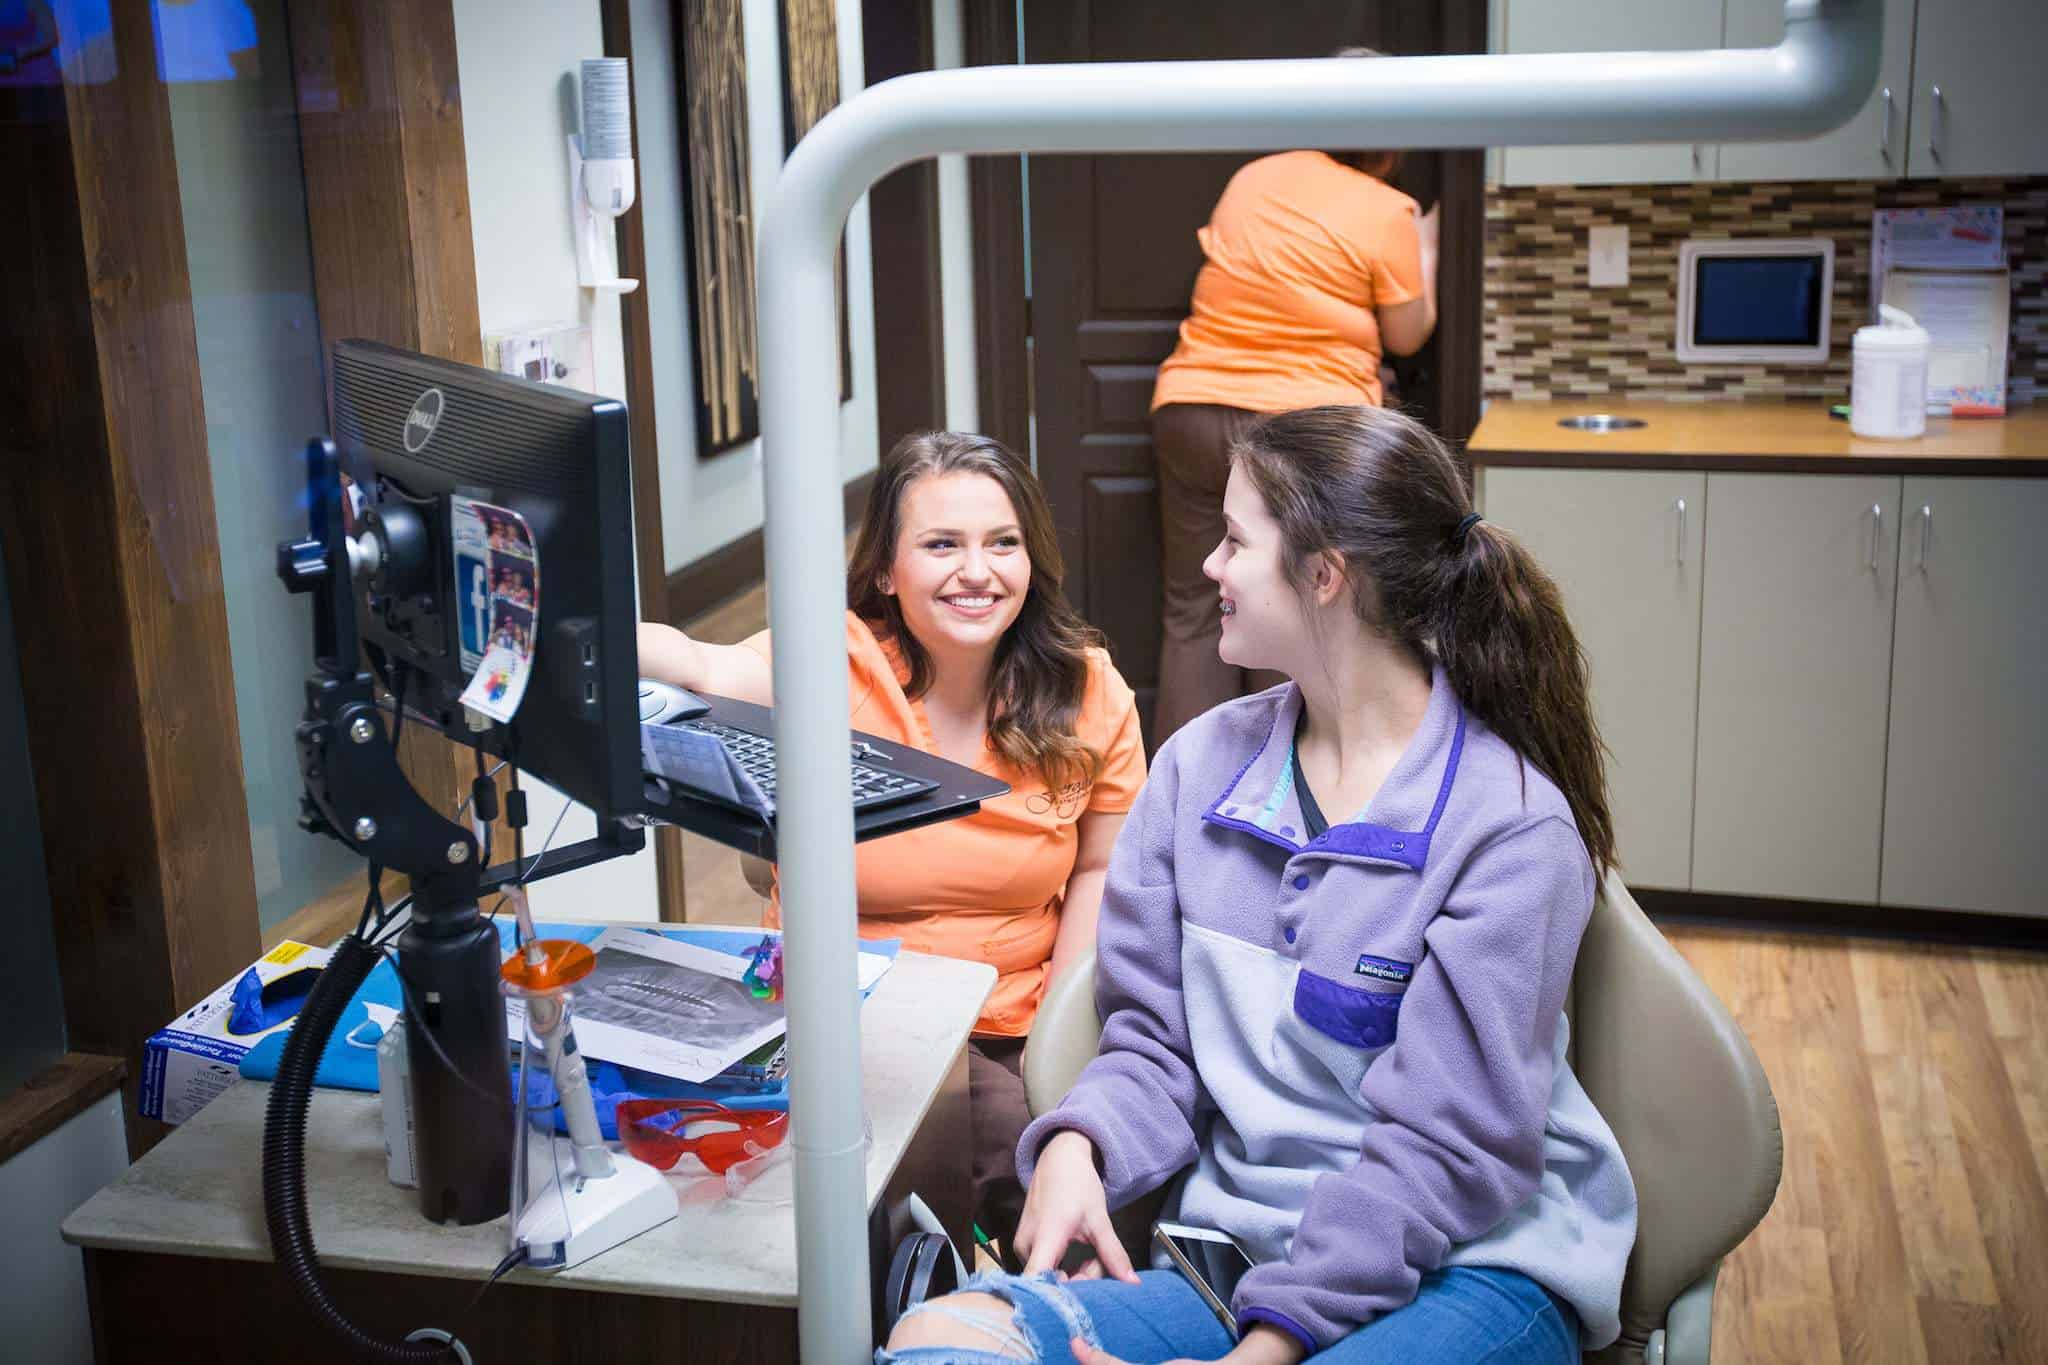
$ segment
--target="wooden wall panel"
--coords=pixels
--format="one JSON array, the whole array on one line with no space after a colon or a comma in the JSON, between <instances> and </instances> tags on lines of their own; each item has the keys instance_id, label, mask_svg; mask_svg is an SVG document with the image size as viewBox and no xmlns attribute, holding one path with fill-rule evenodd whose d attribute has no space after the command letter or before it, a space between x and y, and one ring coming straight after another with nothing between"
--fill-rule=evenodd
<instances>
[{"instance_id":1,"label":"wooden wall panel","mask_svg":"<svg viewBox=\"0 0 2048 1365\"><path fill-rule=\"evenodd\" d=\"M0 174L13 191L0 224L0 290L8 300L0 365L0 527L11 585L71 1049L127 1059L131 1147L149 1146L164 1130L131 1117L144 1038L248 963L259 950L257 910L191 296L167 91L158 79L150 8L114 6L112 79L0 89Z\"/></svg>"},{"instance_id":2,"label":"wooden wall panel","mask_svg":"<svg viewBox=\"0 0 2048 1365\"><path fill-rule=\"evenodd\" d=\"M361 337L469 364L481 364L482 348L452 7L448 0L391 5L372 0L289 0L288 13L323 364L336 340ZM418 789L442 811L452 811L475 777L471 751L419 726L409 727L401 745L401 764ZM512 833L501 821L493 833L498 862L510 855Z\"/></svg>"},{"instance_id":3,"label":"wooden wall panel","mask_svg":"<svg viewBox=\"0 0 2048 1365\"><path fill-rule=\"evenodd\" d=\"M447 0L393 6L366 0L290 0L289 15L317 299L324 347L343 337L365 337L467 363L481 363L482 351L452 10Z\"/></svg>"}]
</instances>

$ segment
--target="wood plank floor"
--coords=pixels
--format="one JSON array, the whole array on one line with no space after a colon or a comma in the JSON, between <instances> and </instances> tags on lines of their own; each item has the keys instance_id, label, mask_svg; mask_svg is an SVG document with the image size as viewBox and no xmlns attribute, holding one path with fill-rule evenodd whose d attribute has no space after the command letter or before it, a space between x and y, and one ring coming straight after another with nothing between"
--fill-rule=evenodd
<instances>
[{"instance_id":1,"label":"wood plank floor","mask_svg":"<svg viewBox=\"0 0 2048 1365\"><path fill-rule=\"evenodd\" d=\"M1777 1201L1763 1223L1725 1266L1716 1299L1715 1365L1785 1362L1945 1365L1949 1362L2048 1362L2048 957L2037 954L1687 925L1666 933L1733 1012L1759 1054L1777 1097L1785 1138L1785 1171Z\"/></svg>"},{"instance_id":2,"label":"wood plank floor","mask_svg":"<svg viewBox=\"0 0 2048 1365\"><path fill-rule=\"evenodd\" d=\"M1785 1138L1785 1171L1776 1204L1756 1232L1733 1254L1718 1283L1714 1333L1714 1365L1932 1365L2048 1362L2048 955L1689 925L1668 927L1667 935L1730 1008L1760 1056L1777 1097ZM685 863L691 920L758 924L761 903L740 875L736 854L686 835ZM699 638L733 643L765 625L765 599L758 589L691 624Z\"/></svg>"}]
</instances>

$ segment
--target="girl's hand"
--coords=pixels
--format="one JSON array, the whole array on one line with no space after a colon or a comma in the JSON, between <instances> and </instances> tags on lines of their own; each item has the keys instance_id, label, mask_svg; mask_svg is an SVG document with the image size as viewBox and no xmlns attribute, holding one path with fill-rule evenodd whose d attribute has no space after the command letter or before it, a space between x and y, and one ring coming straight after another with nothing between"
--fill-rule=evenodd
<instances>
[{"instance_id":1,"label":"girl's hand","mask_svg":"<svg viewBox=\"0 0 2048 1365\"><path fill-rule=\"evenodd\" d=\"M1084 1242L1094 1250L1095 1256L1075 1274L1077 1278L1096 1278L1106 1274L1133 1285L1139 1281L1110 1222L1103 1184L1094 1164L1094 1149L1088 1137L1070 1129L1054 1136L1042 1149L1017 1229L1016 1244L1019 1255L1025 1258L1026 1275L1056 1269L1072 1242Z\"/></svg>"},{"instance_id":2,"label":"girl's hand","mask_svg":"<svg viewBox=\"0 0 2048 1365\"><path fill-rule=\"evenodd\" d=\"M1287 1333L1263 1324L1256 1324L1217 1365L1296 1365L1305 1358L1300 1342ZM1079 1365L1128 1365L1123 1361L1075 1337L1070 1340L1070 1349ZM1166 1362L1166 1365L1205 1365L1188 1359Z\"/></svg>"}]
</instances>

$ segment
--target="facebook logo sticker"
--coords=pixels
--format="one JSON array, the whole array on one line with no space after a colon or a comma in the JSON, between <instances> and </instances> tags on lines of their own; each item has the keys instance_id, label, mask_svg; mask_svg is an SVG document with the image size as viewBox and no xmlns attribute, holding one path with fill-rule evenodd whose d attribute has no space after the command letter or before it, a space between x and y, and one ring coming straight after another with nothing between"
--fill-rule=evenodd
<instances>
[{"instance_id":1,"label":"facebook logo sticker","mask_svg":"<svg viewBox=\"0 0 2048 1365\"><path fill-rule=\"evenodd\" d=\"M459 614L461 625L461 646L466 668L475 666L467 662L472 655L480 661L488 637L490 602L488 565L484 558L460 551L456 557Z\"/></svg>"}]
</instances>

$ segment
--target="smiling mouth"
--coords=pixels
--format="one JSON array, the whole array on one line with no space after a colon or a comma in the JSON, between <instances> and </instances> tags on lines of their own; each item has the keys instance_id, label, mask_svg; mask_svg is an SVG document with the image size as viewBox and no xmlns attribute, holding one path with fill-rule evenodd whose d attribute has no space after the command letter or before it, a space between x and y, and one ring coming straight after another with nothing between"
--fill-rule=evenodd
<instances>
[{"instance_id":1,"label":"smiling mouth","mask_svg":"<svg viewBox=\"0 0 2048 1365\"><path fill-rule=\"evenodd\" d=\"M994 594L958 594L943 597L939 600L961 611L976 612L984 611L993 607L998 599Z\"/></svg>"},{"instance_id":2,"label":"smiling mouth","mask_svg":"<svg viewBox=\"0 0 2048 1365\"><path fill-rule=\"evenodd\" d=\"M1235 603L1227 598L1220 601L1219 609L1221 616L1228 618L1235 615L1236 609Z\"/></svg>"}]
</instances>

